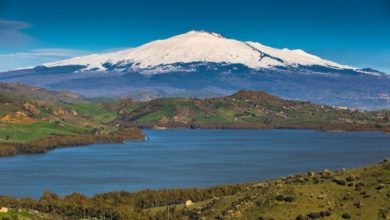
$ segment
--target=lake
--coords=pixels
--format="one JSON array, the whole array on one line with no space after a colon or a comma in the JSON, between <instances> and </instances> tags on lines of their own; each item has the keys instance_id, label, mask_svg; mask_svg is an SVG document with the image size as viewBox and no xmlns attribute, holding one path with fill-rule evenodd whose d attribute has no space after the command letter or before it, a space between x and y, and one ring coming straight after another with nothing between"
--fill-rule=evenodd
<instances>
[{"instance_id":1,"label":"lake","mask_svg":"<svg viewBox=\"0 0 390 220\"><path fill-rule=\"evenodd\" d=\"M22 155L0 159L0 194L22 197L28 196L37 198L46 190L62 195L76 191L90 196L97 193L122 190L133 191L147 188L154 189L180 187L205 187L221 184L240 183L284 176L295 173L317 170L350 168L377 162L390 155L390 136L377 132L322 132L309 130L145 130L149 140L142 142L128 142L124 144L96 144L88 146L57 149L44 154Z\"/></svg>"}]
</instances>

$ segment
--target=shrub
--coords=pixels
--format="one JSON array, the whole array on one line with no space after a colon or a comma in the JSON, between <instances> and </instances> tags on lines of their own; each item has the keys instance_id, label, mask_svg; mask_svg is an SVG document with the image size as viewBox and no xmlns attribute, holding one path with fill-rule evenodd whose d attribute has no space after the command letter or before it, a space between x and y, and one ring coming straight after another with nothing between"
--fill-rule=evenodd
<instances>
[{"instance_id":1,"label":"shrub","mask_svg":"<svg viewBox=\"0 0 390 220\"><path fill-rule=\"evenodd\" d=\"M346 181L344 180L340 180L336 179L332 181L339 185L343 185L342 186L346 185Z\"/></svg>"},{"instance_id":2,"label":"shrub","mask_svg":"<svg viewBox=\"0 0 390 220\"><path fill-rule=\"evenodd\" d=\"M347 213L343 213L341 217L345 219L350 219L351 217L351 215L350 214L346 212Z\"/></svg>"},{"instance_id":3,"label":"shrub","mask_svg":"<svg viewBox=\"0 0 390 220\"><path fill-rule=\"evenodd\" d=\"M284 201L288 202L292 202L296 199L292 196L286 196L284 199Z\"/></svg>"}]
</instances>

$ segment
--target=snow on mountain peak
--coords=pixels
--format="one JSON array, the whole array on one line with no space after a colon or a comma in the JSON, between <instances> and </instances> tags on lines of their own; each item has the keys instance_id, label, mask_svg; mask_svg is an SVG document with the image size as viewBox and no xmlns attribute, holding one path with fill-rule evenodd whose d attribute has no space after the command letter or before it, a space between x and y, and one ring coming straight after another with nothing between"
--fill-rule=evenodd
<instances>
[{"instance_id":1,"label":"snow on mountain peak","mask_svg":"<svg viewBox=\"0 0 390 220\"><path fill-rule=\"evenodd\" d=\"M225 38L224 36L220 34L215 32L211 32L204 30L193 30L191 31L190 31L186 33L179 35L177 36L182 36L191 37L191 36L193 37L201 35L210 37Z\"/></svg>"},{"instance_id":2,"label":"snow on mountain peak","mask_svg":"<svg viewBox=\"0 0 390 220\"><path fill-rule=\"evenodd\" d=\"M133 64L132 68L144 69L164 65L179 63L206 62L241 64L245 65L251 68L271 68L277 66L317 65L338 68L351 68L353 67L344 66L331 61L325 60L313 55L307 53L302 50L277 49L260 44L256 42L245 42L223 37L221 34L204 31L197 31L193 30L186 33L171 37L167 39L153 41L145 44L138 47L114 52L88 55L50 63L42 64L47 67L70 65L80 65L87 66L86 69L94 69L105 70L104 64L109 63L122 65Z\"/></svg>"}]
</instances>

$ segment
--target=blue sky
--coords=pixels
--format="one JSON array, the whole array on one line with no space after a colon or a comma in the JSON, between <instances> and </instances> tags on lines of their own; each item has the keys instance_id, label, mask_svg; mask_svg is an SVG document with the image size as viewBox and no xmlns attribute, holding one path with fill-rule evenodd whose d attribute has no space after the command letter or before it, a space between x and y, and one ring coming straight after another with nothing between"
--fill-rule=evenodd
<instances>
[{"instance_id":1,"label":"blue sky","mask_svg":"<svg viewBox=\"0 0 390 220\"><path fill-rule=\"evenodd\" d=\"M121 0L0 0L0 70L33 65L94 52L103 52L115 49L134 47L152 40L165 38L195 29L201 29L220 33L230 38L255 41L274 47L295 49L299 48L319 56L344 64L361 67L370 67L390 73L390 0L271 0L267 1L257 0L241 0L235 1L223 0L145 0L141 1Z\"/></svg>"}]
</instances>

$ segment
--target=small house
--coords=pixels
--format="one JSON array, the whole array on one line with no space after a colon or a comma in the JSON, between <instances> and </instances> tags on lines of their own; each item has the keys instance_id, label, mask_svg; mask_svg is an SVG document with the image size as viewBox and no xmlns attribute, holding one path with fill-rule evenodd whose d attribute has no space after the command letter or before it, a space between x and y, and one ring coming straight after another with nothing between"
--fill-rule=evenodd
<instances>
[{"instance_id":1,"label":"small house","mask_svg":"<svg viewBox=\"0 0 390 220\"><path fill-rule=\"evenodd\" d=\"M192 205L194 203L190 200L187 200L185 203L185 207L188 207Z\"/></svg>"},{"instance_id":2,"label":"small house","mask_svg":"<svg viewBox=\"0 0 390 220\"><path fill-rule=\"evenodd\" d=\"M0 209L0 213L8 213L9 209L6 207L1 207Z\"/></svg>"}]
</instances>

